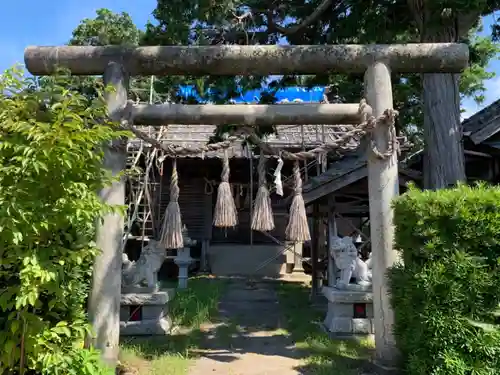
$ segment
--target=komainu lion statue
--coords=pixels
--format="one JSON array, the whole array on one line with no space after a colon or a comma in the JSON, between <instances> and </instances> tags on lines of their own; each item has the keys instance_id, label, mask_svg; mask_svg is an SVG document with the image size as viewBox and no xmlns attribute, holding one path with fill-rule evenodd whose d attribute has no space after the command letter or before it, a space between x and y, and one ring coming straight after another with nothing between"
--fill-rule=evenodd
<instances>
[{"instance_id":1,"label":"komainu lion statue","mask_svg":"<svg viewBox=\"0 0 500 375\"><path fill-rule=\"evenodd\" d=\"M136 261L130 261L126 253L122 253L122 260L123 264L122 269L122 286L146 286L150 288L156 288L158 279L157 275L166 257L166 250L161 246L160 241L150 240L148 245L144 247L138 260Z\"/></svg>"},{"instance_id":2,"label":"komainu lion statue","mask_svg":"<svg viewBox=\"0 0 500 375\"><path fill-rule=\"evenodd\" d=\"M333 237L331 241L330 254L333 258L337 267L340 271L340 277L336 284L336 288L341 289L348 289L349 285L363 287L368 287L372 285L371 257L365 262L359 257L357 249L353 242L353 238L349 236L343 237ZM349 283L352 278L356 279L354 285Z\"/></svg>"}]
</instances>

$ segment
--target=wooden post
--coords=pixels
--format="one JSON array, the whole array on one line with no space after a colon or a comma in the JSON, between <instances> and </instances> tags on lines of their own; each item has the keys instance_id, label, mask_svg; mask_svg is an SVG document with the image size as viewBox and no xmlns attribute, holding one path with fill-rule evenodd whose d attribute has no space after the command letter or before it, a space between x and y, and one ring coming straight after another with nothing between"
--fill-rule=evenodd
<instances>
[{"instance_id":1,"label":"wooden post","mask_svg":"<svg viewBox=\"0 0 500 375\"><path fill-rule=\"evenodd\" d=\"M378 159L369 148L368 153L368 179L371 240L373 263L373 290L376 360L379 364L386 366L393 366L397 358L397 353L393 331L394 315L390 303L386 274L387 270L397 260L397 254L393 247L394 228L393 223L393 211L391 207L391 200L399 194L397 154L387 159ZM393 108L393 100L391 82L391 73L389 67L383 63L378 62L369 67L365 74L365 92L367 101L373 110L373 115L377 117L383 114L384 110ZM389 140L387 126L381 125L374 130L373 136L379 150L385 150Z\"/></svg>"},{"instance_id":2,"label":"wooden post","mask_svg":"<svg viewBox=\"0 0 500 375\"><path fill-rule=\"evenodd\" d=\"M312 272L311 295L311 299L313 302L318 293L318 264L319 244L319 228L320 230L319 222L320 208L318 203L314 203L313 208L313 232L311 244L311 264Z\"/></svg>"},{"instance_id":3,"label":"wooden post","mask_svg":"<svg viewBox=\"0 0 500 375\"><path fill-rule=\"evenodd\" d=\"M249 225L250 247L250 248L252 252L253 240L253 231L251 227L253 212L253 183L254 185L253 178L254 171L253 168L253 159L254 155L253 151L251 147L248 147L249 155L249 194L250 198L249 203L249 216L248 214L249 221L250 227Z\"/></svg>"},{"instance_id":4,"label":"wooden post","mask_svg":"<svg viewBox=\"0 0 500 375\"><path fill-rule=\"evenodd\" d=\"M110 365L117 365L119 350L120 311L121 285L122 251L122 246L124 227L124 219L122 215L116 214L108 214L103 219L102 223L98 223L96 243L101 252L95 259L93 271L93 281L91 295L89 303L89 317L93 327L95 336L93 346L101 351L103 360ZM119 120L127 100L128 78L121 65L114 63L110 63L104 74L104 83L114 88L114 92L106 92L106 98L109 114L112 120ZM104 164L115 176L124 170L126 163L126 148L123 140L116 140L113 146L106 148L105 153ZM101 190L100 196L107 204L118 205L125 205L125 183L123 179Z\"/></svg>"},{"instance_id":5,"label":"wooden post","mask_svg":"<svg viewBox=\"0 0 500 375\"><path fill-rule=\"evenodd\" d=\"M202 243L201 256L201 270L206 273L209 269L209 262L208 258L209 254L210 240L212 236L212 225L213 217L212 211L213 201L212 194L204 194L204 203L203 210L204 222Z\"/></svg>"},{"instance_id":6,"label":"wooden post","mask_svg":"<svg viewBox=\"0 0 500 375\"><path fill-rule=\"evenodd\" d=\"M336 267L335 262L333 258L330 253L330 249L332 241L332 237L338 236L337 225L336 227L335 204L335 198L332 193L328 198L328 232L327 243L328 265L328 287L334 287L336 282Z\"/></svg>"}]
</instances>

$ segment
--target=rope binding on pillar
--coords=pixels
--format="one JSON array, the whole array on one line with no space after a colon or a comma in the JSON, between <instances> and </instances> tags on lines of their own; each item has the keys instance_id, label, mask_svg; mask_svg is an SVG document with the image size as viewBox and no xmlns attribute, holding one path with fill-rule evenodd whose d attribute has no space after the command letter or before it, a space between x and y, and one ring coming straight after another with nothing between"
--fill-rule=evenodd
<instances>
[{"instance_id":1,"label":"rope binding on pillar","mask_svg":"<svg viewBox=\"0 0 500 375\"><path fill-rule=\"evenodd\" d=\"M370 137L370 149L376 157L382 160L386 160L393 156L395 152L400 156L400 145L397 136L395 126L395 120L398 115L398 111L391 109L386 109L382 115L377 119L369 113L368 106L365 100L363 99L360 104L360 113L362 116L363 123L369 124L366 128ZM387 139L386 141L387 145L385 151L380 151L374 136L375 127L385 126L387 129Z\"/></svg>"}]
</instances>

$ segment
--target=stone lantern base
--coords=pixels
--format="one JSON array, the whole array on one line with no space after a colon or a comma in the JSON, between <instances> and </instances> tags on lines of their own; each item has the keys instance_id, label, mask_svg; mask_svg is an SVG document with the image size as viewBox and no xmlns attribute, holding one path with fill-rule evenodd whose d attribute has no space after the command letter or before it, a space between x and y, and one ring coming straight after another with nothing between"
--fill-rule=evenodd
<instances>
[{"instance_id":1,"label":"stone lantern base","mask_svg":"<svg viewBox=\"0 0 500 375\"><path fill-rule=\"evenodd\" d=\"M120 335L125 336L148 335L165 335L169 334L172 327L172 323L168 309L168 304L174 297L175 293L175 289L171 289L162 291L153 291L149 288L131 287L124 289L121 297L120 324Z\"/></svg>"},{"instance_id":2,"label":"stone lantern base","mask_svg":"<svg viewBox=\"0 0 500 375\"><path fill-rule=\"evenodd\" d=\"M349 290L340 290L333 287L323 287L322 292L328 301L328 310L327 315L324 321L324 325L329 332L339 335L369 335L374 333L373 314L373 294L371 291Z\"/></svg>"}]
</instances>

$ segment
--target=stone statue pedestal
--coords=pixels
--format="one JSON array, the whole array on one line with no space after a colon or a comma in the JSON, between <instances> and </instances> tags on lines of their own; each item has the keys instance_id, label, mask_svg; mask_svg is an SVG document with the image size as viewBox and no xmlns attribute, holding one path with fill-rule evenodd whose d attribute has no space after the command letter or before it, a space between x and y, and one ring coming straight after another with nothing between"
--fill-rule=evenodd
<instances>
[{"instance_id":1,"label":"stone statue pedestal","mask_svg":"<svg viewBox=\"0 0 500 375\"><path fill-rule=\"evenodd\" d=\"M125 336L148 335L168 335L172 327L172 322L168 313L168 304L174 297L175 293L175 289L147 292L147 290L152 288L134 287L127 287L122 290L120 314L120 335Z\"/></svg>"},{"instance_id":2,"label":"stone statue pedestal","mask_svg":"<svg viewBox=\"0 0 500 375\"><path fill-rule=\"evenodd\" d=\"M177 255L175 259L174 258L174 262L178 267L179 271L178 276L178 289L186 289L188 280L188 273L189 267L194 260L190 255L190 247L185 247L177 250Z\"/></svg>"},{"instance_id":3,"label":"stone statue pedestal","mask_svg":"<svg viewBox=\"0 0 500 375\"><path fill-rule=\"evenodd\" d=\"M328 287L324 286L321 291L328 301L328 310L327 315L324 321L324 325L329 332L339 336L346 336L369 335L374 334L374 329L373 320L374 316L373 307L373 292L364 290L352 290L348 289L340 290L334 287Z\"/></svg>"}]
</instances>

